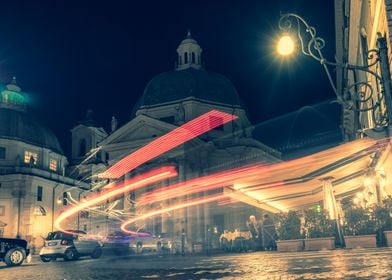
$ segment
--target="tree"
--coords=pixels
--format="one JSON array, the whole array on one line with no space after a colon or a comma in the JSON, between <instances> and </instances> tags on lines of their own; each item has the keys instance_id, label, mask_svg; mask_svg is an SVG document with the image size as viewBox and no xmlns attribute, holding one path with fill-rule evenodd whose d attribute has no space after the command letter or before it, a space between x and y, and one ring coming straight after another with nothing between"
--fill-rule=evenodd
<instances>
[{"instance_id":1,"label":"tree","mask_svg":"<svg viewBox=\"0 0 392 280\"><path fill-rule=\"evenodd\" d=\"M302 237L301 234L301 222L300 217L298 213L294 211L290 211L286 213L281 213L277 215L279 223L278 224L277 232L278 234L278 238L281 240L299 239Z\"/></svg>"},{"instance_id":2,"label":"tree","mask_svg":"<svg viewBox=\"0 0 392 280\"><path fill-rule=\"evenodd\" d=\"M309 209L305 210L305 221L304 225L306 233L306 237L311 238L329 237L333 237L334 235L334 221L329 220L327 215L328 214L323 211L319 211L315 209Z\"/></svg>"}]
</instances>

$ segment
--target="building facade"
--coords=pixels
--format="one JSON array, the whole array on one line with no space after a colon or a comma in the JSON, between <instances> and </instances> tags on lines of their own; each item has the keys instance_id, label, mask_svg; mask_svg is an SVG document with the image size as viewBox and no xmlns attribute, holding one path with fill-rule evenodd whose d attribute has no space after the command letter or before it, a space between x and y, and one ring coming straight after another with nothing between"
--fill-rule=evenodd
<instances>
[{"instance_id":1,"label":"building facade","mask_svg":"<svg viewBox=\"0 0 392 280\"><path fill-rule=\"evenodd\" d=\"M335 0L336 44L336 58L338 63L342 65L347 64L359 66L355 69L337 67L337 90L347 103L343 108L342 125L343 134L346 141L368 136L382 137L388 135L389 131L385 130L391 119L388 109L390 101L390 86L384 87L390 83L391 42L392 2L387 0L361 0L357 1L351 0ZM385 78L390 82L382 83Z\"/></svg>"},{"instance_id":2,"label":"building facade","mask_svg":"<svg viewBox=\"0 0 392 280\"><path fill-rule=\"evenodd\" d=\"M175 165L179 174L177 178L133 192L126 193L114 207L123 219L135 216L163 206L168 206L176 202L205 197L212 192L200 193L166 201L159 205L139 206L138 201L145 193L169 184L180 182L221 171L257 162L271 163L280 161L280 153L252 138L252 126L235 88L231 82L221 74L204 70L201 54L203 50L189 32L177 49L178 56L175 70L159 74L148 83L143 94L133 109L133 116L129 122L117 129L112 124L112 133L94 147L103 150L109 167L132 152L189 121L212 110L217 110L238 116L237 120L228 123L189 141L128 173L121 179L126 179L149 169L167 164ZM225 230L246 229L246 221L251 214L261 218L260 210L242 203L231 203L220 207L216 202L182 209L151 218L135 225L135 229L147 231L157 234L166 233L177 236L184 230L188 237L188 243L205 241L207 227L219 234ZM89 128L72 129L74 142ZM119 223L115 219L110 221L108 232L119 229ZM73 154L79 154L76 150L80 145L73 142ZM213 191L217 193L223 192L223 187ZM108 201L106 205L110 205L115 201Z\"/></svg>"},{"instance_id":3,"label":"building facade","mask_svg":"<svg viewBox=\"0 0 392 280\"><path fill-rule=\"evenodd\" d=\"M89 185L77 182L64 174L68 161L63 152L55 135L32 116L28 111L28 97L13 80L9 85L0 85L0 209L0 236L17 237L25 238L41 247L44 238L53 228L55 218L62 209L78 196L80 185L85 187ZM68 226L74 229L76 220L69 220Z\"/></svg>"},{"instance_id":4,"label":"building facade","mask_svg":"<svg viewBox=\"0 0 392 280\"><path fill-rule=\"evenodd\" d=\"M336 46L336 61L342 65L349 64L357 67L337 67L337 74L336 78L338 93L342 96L346 103L342 108L342 128L345 142L360 138L387 139L391 136L392 115L391 88L391 77L392 41L391 37L392 7L392 1L386 0L335 0ZM370 205L376 203L381 203L384 198L391 194L391 188L392 180L390 174L392 170L392 160L389 143L385 152L376 154L369 163L361 184L353 197L362 205Z\"/></svg>"}]
</instances>

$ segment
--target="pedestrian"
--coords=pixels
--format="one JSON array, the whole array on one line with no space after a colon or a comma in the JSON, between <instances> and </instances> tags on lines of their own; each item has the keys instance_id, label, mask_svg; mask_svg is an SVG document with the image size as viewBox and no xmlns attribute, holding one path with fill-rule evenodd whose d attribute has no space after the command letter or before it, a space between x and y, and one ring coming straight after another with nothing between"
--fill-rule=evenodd
<instances>
[{"instance_id":1,"label":"pedestrian","mask_svg":"<svg viewBox=\"0 0 392 280\"><path fill-rule=\"evenodd\" d=\"M185 244L186 236L185 231L186 230L182 229L181 236L181 250L182 256L185 256Z\"/></svg>"},{"instance_id":2,"label":"pedestrian","mask_svg":"<svg viewBox=\"0 0 392 280\"><path fill-rule=\"evenodd\" d=\"M249 221L247 223L248 230L249 230L252 236L254 250L263 250L262 238L262 234L259 223L254 215L252 215L249 217Z\"/></svg>"},{"instance_id":3,"label":"pedestrian","mask_svg":"<svg viewBox=\"0 0 392 280\"><path fill-rule=\"evenodd\" d=\"M277 234L276 233L276 229L273 221L271 217L266 213L263 217L262 229L263 243L263 248L266 250L275 250L276 248L276 242L275 242Z\"/></svg>"}]
</instances>

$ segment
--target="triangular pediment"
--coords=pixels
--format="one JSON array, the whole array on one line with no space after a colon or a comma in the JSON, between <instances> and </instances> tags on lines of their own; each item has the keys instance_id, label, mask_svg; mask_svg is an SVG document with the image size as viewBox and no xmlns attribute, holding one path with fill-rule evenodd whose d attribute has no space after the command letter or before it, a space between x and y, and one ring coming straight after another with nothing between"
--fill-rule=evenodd
<instances>
[{"instance_id":1,"label":"triangular pediment","mask_svg":"<svg viewBox=\"0 0 392 280\"><path fill-rule=\"evenodd\" d=\"M158 120L152 118L144 115L139 115L133 119L120 128L110 135L103 141L98 145L102 146L114 144L121 143L136 141L147 139L153 140L155 138L163 135L176 128L174 125Z\"/></svg>"},{"instance_id":2,"label":"triangular pediment","mask_svg":"<svg viewBox=\"0 0 392 280\"><path fill-rule=\"evenodd\" d=\"M0 227L4 227L8 225L4 222L0 220Z\"/></svg>"}]
</instances>

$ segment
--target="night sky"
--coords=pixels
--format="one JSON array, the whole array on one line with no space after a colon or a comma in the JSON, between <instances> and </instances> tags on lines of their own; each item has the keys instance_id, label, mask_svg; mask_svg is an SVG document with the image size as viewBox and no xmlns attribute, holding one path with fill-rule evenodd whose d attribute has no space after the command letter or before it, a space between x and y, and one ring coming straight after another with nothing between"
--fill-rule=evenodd
<instances>
[{"instance_id":1,"label":"night sky","mask_svg":"<svg viewBox=\"0 0 392 280\"><path fill-rule=\"evenodd\" d=\"M280 12L294 12L303 16L327 42L324 53L327 58L333 59L335 50L333 1L298 1L294 0L280 1L214 1L210 0L179 1L3 1L0 10L0 80L7 83L14 75L23 91L28 92L31 98L31 111L57 135L64 150L68 153L70 142L70 129L83 118L88 107L94 111L94 119L109 131L111 116L116 116L121 126L130 119L133 106L141 95L148 81L161 72L173 70L176 57L176 48L186 35L188 28L203 49L203 59L207 70L221 73L232 81L246 106L253 124L271 123L270 119L306 108L318 108L319 104L331 100L334 96L323 69L318 62L299 54L289 62L278 59L275 54L274 43L279 34L278 23ZM337 124L339 110L331 111L324 109L327 129ZM264 140L270 145L278 136L274 135Z\"/></svg>"}]
</instances>

